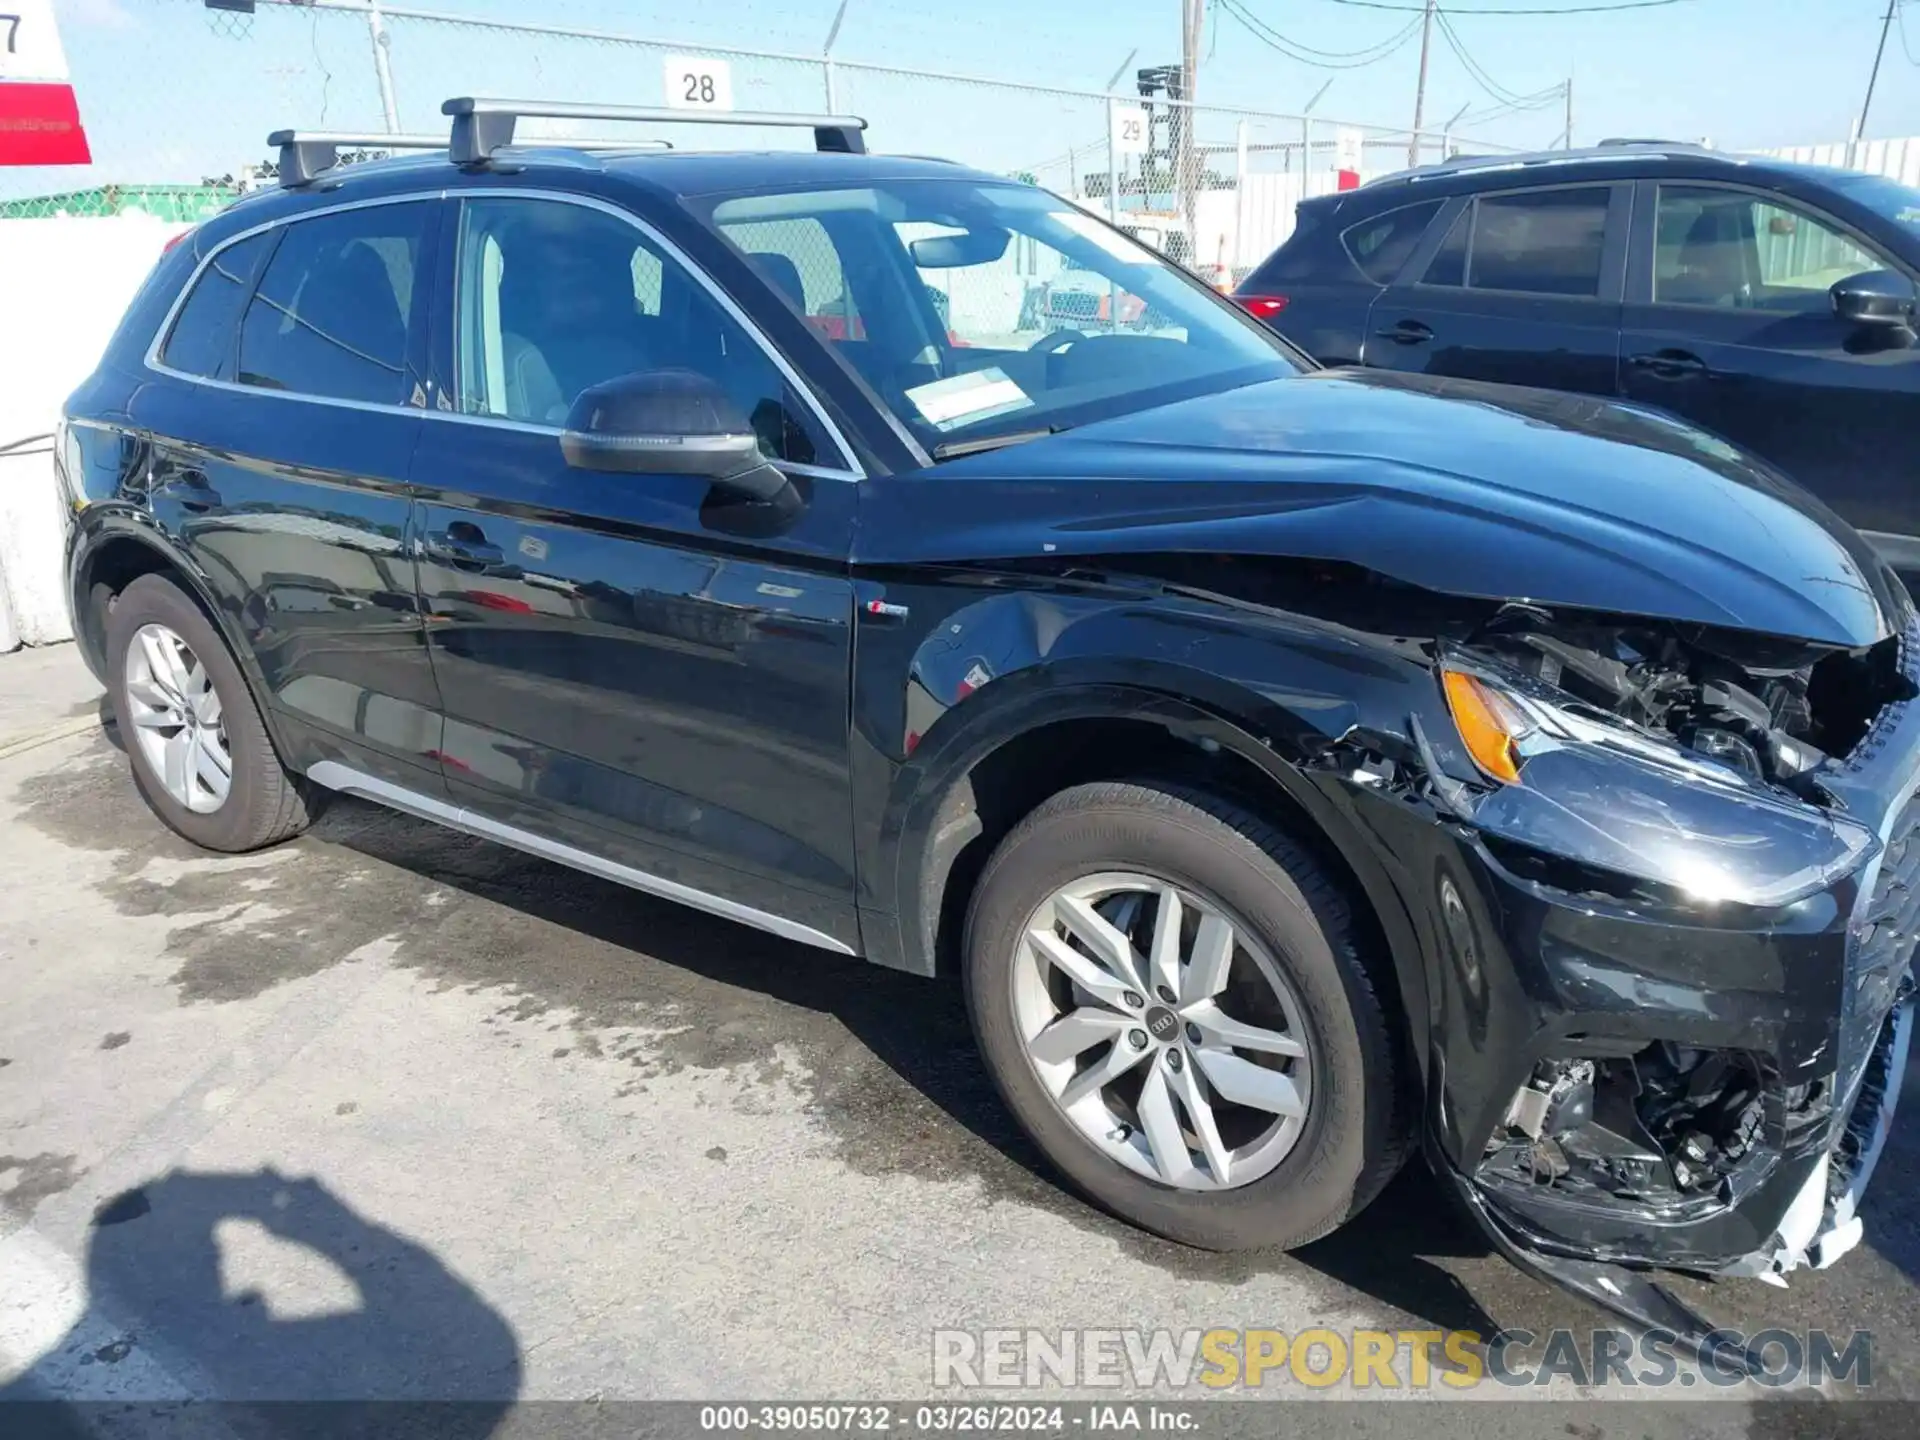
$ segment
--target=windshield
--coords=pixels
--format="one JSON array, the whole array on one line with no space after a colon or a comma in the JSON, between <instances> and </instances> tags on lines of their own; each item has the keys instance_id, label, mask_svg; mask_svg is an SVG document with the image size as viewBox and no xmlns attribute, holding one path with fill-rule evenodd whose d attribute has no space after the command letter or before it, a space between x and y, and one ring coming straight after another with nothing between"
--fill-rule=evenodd
<instances>
[{"instance_id":1,"label":"windshield","mask_svg":"<svg viewBox=\"0 0 1920 1440\"><path fill-rule=\"evenodd\" d=\"M1909 235L1920 238L1920 190L1883 176L1842 172L1833 182L1834 186L1852 200L1867 207L1899 227Z\"/></svg>"},{"instance_id":2,"label":"windshield","mask_svg":"<svg viewBox=\"0 0 1920 1440\"><path fill-rule=\"evenodd\" d=\"M932 453L956 453L994 435L1027 435L1296 372L1308 365L1281 341L1150 250L1061 198L1028 186L957 178L890 181L867 187L739 195L713 202L709 219L718 232L767 278Z\"/></svg>"}]
</instances>

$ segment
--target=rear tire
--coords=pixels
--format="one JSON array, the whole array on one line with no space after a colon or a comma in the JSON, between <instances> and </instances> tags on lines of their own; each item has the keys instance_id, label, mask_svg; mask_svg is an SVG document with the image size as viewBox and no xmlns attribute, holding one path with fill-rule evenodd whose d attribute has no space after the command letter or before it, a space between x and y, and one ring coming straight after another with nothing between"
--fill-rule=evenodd
<instances>
[{"instance_id":1,"label":"rear tire","mask_svg":"<svg viewBox=\"0 0 1920 1440\"><path fill-rule=\"evenodd\" d=\"M980 1048L1001 1095L1027 1132L1073 1184L1106 1209L1161 1236L1213 1250L1300 1246L1338 1228L1373 1200L1404 1160L1410 1135L1401 1066L1383 1004L1355 948L1355 928L1342 894L1306 852L1260 816L1205 791L1174 784L1102 782L1075 787L1051 798L1017 826L990 858L972 898L964 940L968 1004ZM1052 936L1084 954L1095 953L1061 917L1118 885L1119 907L1106 911L1131 943L1115 988L1068 955L1055 962ZM1219 973L1235 977L1225 989L1199 978L1205 946L1196 938L1202 922L1233 931ZM1170 973L1161 969L1156 903L1181 920L1192 957L1176 946ZM1250 1030L1247 995L1257 1001L1264 982L1279 1003L1262 1029ZM1070 1013L1085 1030L1058 1036L1035 1057L1033 1039ZM1260 1131L1275 1093L1304 1112ZM1155 1004L1154 981L1169 978L1181 1004ZM1093 1072L1129 1063L1125 1073L1088 1093ZM1110 1023L1114 1039L1060 1060ZM1178 1106L1147 1098L1145 1086L1159 1082ZM1083 978L1111 999L1095 1004ZM1136 900L1128 880L1148 886Z\"/></svg>"},{"instance_id":2,"label":"rear tire","mask_svg":"<svg viewBox=\"0 0 1920 1440\"><path fill-rule=\"evenodd\" d=\"M253 695L225 642L194 599L169 578L152 573L132 580L106 612L106 661L113 707L137 787L148 804L170 828L201 847L232 854L280 842L302 831L310 821L307 787L282 766ZM222 792L219 756L224 752L229 768Z\"/></svg>"}]
</instances>

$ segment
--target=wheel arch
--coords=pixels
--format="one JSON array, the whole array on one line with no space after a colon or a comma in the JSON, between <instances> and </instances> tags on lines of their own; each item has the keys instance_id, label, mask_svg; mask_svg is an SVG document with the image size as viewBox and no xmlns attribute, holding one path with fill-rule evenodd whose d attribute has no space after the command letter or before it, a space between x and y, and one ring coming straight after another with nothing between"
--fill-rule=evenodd
<instances>
[{"instance_id":1,"label":"wheel arch","mask_svg":"<svg viewBox=\"0 0 1920 1440\"><path fill-rule=\"evenodd\" d=\"M1323 862L1352 900L1357 920L1377 942L1392 971L1377 978L1390 984L1412 1072L1424 1074L1428 988L1418 933L1396 886L1352 818L1256 718L1273 707L1270 700L1247 692L1234 698L1213 678L1100 674L1101 667L1074 666L1062 675L1045 666L1001 678L952 711L923 740L896 779L883 828L892 885L873 897L892 909L862 916L867 954L879 962L931 976L952 968L960 920L986 857L1019 819L1052 794L1091 779L1176 779L1215 788L1274 818Z\"/></svg>"}]
</instances>

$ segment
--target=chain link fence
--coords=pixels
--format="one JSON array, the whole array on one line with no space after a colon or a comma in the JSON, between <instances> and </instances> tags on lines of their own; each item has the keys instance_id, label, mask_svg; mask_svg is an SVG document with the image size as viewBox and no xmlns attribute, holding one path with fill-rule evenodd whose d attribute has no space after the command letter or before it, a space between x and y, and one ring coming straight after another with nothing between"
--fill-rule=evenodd
<instances>
[{"instance_id":1,"label":"chain link fence","mask_svg":"<svg viewBox=\"0 0 1920 1440\"><path fill-rule=\"evenodd\" d=\"M283 127L390 133L444 133L441 100L454 94L554 97L634 105L687 103L669 91L693 61L720 61L733 110L852 113L868 119L872 147L889 153L939 155L1045 186L1115 219L1155 248L1221 284L1236 278L1287 237L1299 199L1342 184L1341 168L1367 176L1445 154L1453 139L1328 120L1185 103L1169 96L1166 70L1152 96L1099 92L745 47L725 48L553 24L503 13L483 15L364 0L259 0L252 14L206 8L202 0L91 0L89 24L65 27L68 56L94 158L92 166L0 170L0 218L140 208L175 219L197 219L257 181L268 159L264 136ZM651 132L683 147L805 144L804 134L676 127ZM617 135L622 127L598 122L527 122L521 134L563 139ZM1125 121L1141 132L1114 146L1109 138Z\"/></svg>"}]
</instances>

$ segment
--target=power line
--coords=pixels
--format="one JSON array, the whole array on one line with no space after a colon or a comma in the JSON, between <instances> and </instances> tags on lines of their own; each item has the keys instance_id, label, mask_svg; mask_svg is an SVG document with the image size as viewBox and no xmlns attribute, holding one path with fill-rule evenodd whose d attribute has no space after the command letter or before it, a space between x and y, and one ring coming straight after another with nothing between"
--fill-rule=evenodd
<instances>
[{"instance_id":1,"label":"power line","mask_svg":"<svg viewBox=\"0 0 1920 1440\"><path fill-rule=\"evenodd\" d=\"M1250 12L1237 0L1220 0L1221 8L1228 12L1253 36L1271 48L1303 64L1320 69L1355 69L1376 63L1397 52L1412 36L1420 25L1417 18L1390 37L1364 49L1346 52L1327 51L1292 40Z\"/></svg>"},{"instance_id":2,"label":"power line","mask_svg":"<svg viewBox=\"0 0 1920 1440\"><path fill-rule=\"evenodd\" d=\"M1905 10L1903 3L1896 10L1896 23L1899 32L1902 48L1909 62L1920 67L1920 55L1916 55L1912 47L1904 22Z\"/></svg>"},{"instance_id":3,"label":"power line","mask_svg":"<svg viewBox=\"0 0 1920 1440\"><path fill-rule=\"evenodd\" d=\"M1566 7L1471 7L1449 6L1446 12L1455 15L1524 16L1550 16L1596 14L1651 9L1692 2L1692 0L1612 0L1612 3L1584 4ZM1421 13L1425 9L1421 4L1394 3L1390 0L1328 0L1326 2L1356 8L1403 13Z\"/></svg>"},{"instance_id":4,"label":"power line","mask_svg":"<svg viewBox=\"0 0 1920 1440\"><path fill-rule=\"evenodd\" d=\"M1435 18L1443 38L1471 77L1492 99L1512 105L1518 105L1530 98L1499 84L1470 54L1450 22L1445 10L1436 10Z\"/></svg>"}]
</instances>

